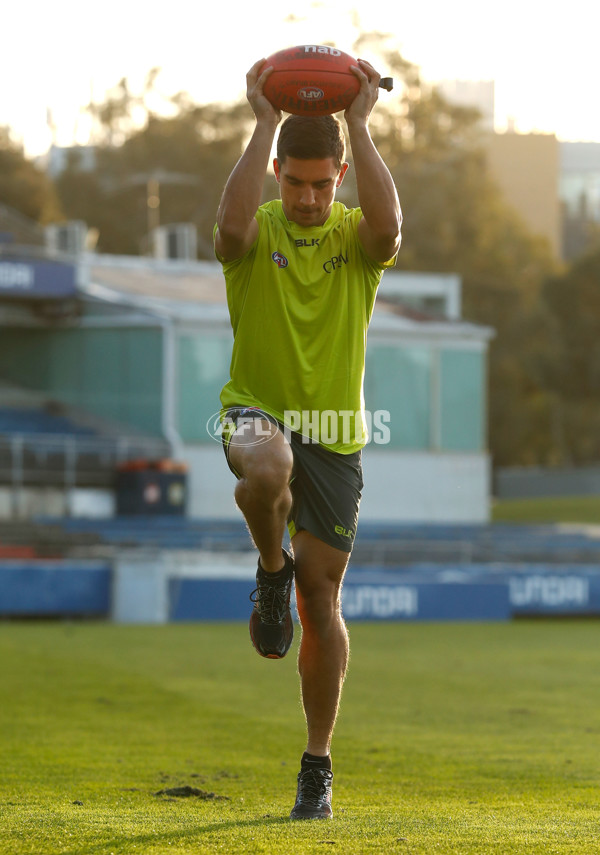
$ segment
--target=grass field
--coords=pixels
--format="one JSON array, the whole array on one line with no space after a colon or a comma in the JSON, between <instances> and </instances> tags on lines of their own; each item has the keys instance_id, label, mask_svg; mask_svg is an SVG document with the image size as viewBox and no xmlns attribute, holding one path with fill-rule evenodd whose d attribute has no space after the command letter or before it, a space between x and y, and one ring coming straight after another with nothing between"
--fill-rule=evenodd
<instances>
[{"instance_id":1,"label":"grass field","mask_svg":"<svg viewBox=\"0 0 600 855\"><path fill-rule=\"evenodd\" d=\"M573 497L547 497L531 499L508 499L494 501L492 505L492 519L496 522L527 523L563 523L600 524L600 496L578 496Z\"/></svg>"},{"instance_id":2,"label":"grass field","mask_svg":"<svg viewBox=\"0 0 600 855\"><path fill-rule=\"evenodd\" d=\"M281 663L262 660L251 650L245 625L176 625L145 627L71 623L0 623L1 702L0 707L0 852L4 855L103 855L129 853L345 853L491 853L596 853L600 834L600 652L598 623L591 621L521 621L507 624L351 624L352 657L334 748L334 820L303 823L288 820L304 736L293 654ZM157 792L179 787L194 788L197 794L184 797Z\"/></svg>"}]
</instances>

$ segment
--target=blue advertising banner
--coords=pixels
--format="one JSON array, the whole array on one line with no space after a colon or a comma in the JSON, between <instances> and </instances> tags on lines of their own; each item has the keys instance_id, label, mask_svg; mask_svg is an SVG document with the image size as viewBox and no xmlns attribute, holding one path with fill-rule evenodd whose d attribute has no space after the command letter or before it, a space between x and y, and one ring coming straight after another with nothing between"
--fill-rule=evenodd
<instances>
[{"instance_id":1,"label":"blue advertising banner","mask_svg":"<svg viewBox=\"0 0 600 855\"><path fill-rule=\"evenodd\" d=\"M49 259L38 259L9 256L1 256L0 261L0 298L5 297L13 299L62 299L73 297L77 294L77 269L75 265Z\"/></svg>"},{"instance_id":2,"label":"blue advertising banner","mask_svg":"<svg viewBox=\"0 0 600 855\"><path fill-rule=\"evenodd\" d=\"M506 621L518 616L600 615L600 565L497 564L493 565L414 565L394 570L349 568L342 593L342 609L346 621ZM81 562L25 561L0 561L0 616L49 615L109 617L114 589L114 568L109 564ZM144 577L144 594L149 599L165 597L164 619L172 621L248 621L252 608L250 594L255 585L254 578L225 578L221 575L184 576L147 573Z\"/></svg>"},{"instance_id":3,"label":"blue advertising banner","mask_svg":"<svg viewBox=\"0 0 600 855\"><path fill-rule=\"evenodd\" d=\"M85 566L71 565L60 562L46 562L9 563L3 562L0 566L0 616L25 616L29 615L107 617L110 609L111 569L108 565Z\"/></svg>"},{"instance_id":4,"label":"blue advertising banner","mask_svg":"<svg viewBox=\"0 0 600 855\"><path fill-rule=\"evenodd\" d=\"M517 616L538 615L600 615L600 567L596 565L565 565L507 564L473 565L412 565L400 570L379 570L354 567L348 570L342 593L342 610L346 620L390 621L507 620ZM248 620L251 608L249 594L254 585L253 580L206 578L172 578L169 583L170 615L172 620Z\"/></svg>"},{"instance_id":5,"label":"blue advertising banner","mask_svg":"<svg viewBox=\"0 0 600 855\"><path fill-rule=\"evenodd\" d=\"M467 621L472 620L507 620L510 616L509 592L506 584L482 581L452 583L454 582L419 581L414 578L403 581L397 578L385 582L377 578L369 578L367 573L362 579L349 573L342 592L342 609L344 617L348 620L388 621L451 620Z\"/></svg>"},{"instance_id":6,"label":"blue advertising banner","mask_svg":"<svg viewBox=\"0 0 600 855\"><path fill-rule=\"evenodd\" d=\"M509 591L506 583L482 582L452 583L406 580L390 575L385 581L376 574L353 574L349 571L343 588L342 609L345 619L377 621L462 620L507 620L510 616ZM174 578L169 582L170 619L176 621L215 620L248 620L252 607L249 598L254 580L194 578Z\"/></svg>"},{"instance_id":7,"label":"blue advertising banner","mask_svg":"<svg viewBox=\"0 0 600 855\"><path fill-rule=\"evenodd\" d=\"M514 565L492 571L496 581L503 581L508 585L511 615L600 615L600 567L596 565L587 565L579 564L552 566L543 566L535 565Z\"/></svg>"},{"instance_id":8,"label":"blue advertising banner","mask_svg":"<svg viewBox=\"0 0 600 855\"><path fill-rule=\"evenodd\" d=\"M492 583L505 586L508 594L510 616L543 615L600 615L600 565L577 563L568 564L532 563L507 563L449 565L419 564L407 566L403 572L392 571L392 575L407 579L412 578L447 584L453 582L468 584Z\"/></svg>"}]
</instances>

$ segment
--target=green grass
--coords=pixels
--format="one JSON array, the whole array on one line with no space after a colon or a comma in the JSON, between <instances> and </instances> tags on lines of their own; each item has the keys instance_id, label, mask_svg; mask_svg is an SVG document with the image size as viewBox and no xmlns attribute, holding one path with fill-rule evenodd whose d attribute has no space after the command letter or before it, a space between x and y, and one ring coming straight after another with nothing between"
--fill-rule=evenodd
<instances>
[{"instance_id":1,"label":"green grass","mask_svg":"<svg viewBox=\"0 0 600 855\"><path fill-rule=\"evenodd\" d=\"M592 853L598 849L600 794L600 651L597 622L537 621L496 624L351 624L352 656L334 747L334 819L329 822L289 822L304 735L293 653L281 663L262 660L252 651L244 624L143 627L69 623L0 623L0 854L5 855L121 855L133 853L268 853L272 855L315 853L475 853L508 854ZM216 796L181 798L155 795L160 789L189 785Z\"/></svg>"},{"instance_id":2,"label":"green grass","mask_svg":"<svg viewBox=\"0 0 600 855\"><path fill-rule=\"evenodd\" d=\"M513 499L495 500L492 505L491 517L494 522L529 523L561 523L600 524L600 496L576 496L572 497L549 497L530 499Z\"/></svg>"}]
</instances>

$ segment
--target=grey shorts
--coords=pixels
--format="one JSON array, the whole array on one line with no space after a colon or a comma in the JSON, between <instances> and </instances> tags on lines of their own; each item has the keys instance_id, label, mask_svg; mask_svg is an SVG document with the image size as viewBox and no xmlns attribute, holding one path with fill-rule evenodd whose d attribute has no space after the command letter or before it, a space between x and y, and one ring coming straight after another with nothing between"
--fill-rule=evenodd
<instances>
[{"instance_id":1,"label":"grey shorts","mask_svg":"<svg viewBox=\"0 0 600 855\"><path fill-rule=\"evenodd\" d=\"M297 433L286 428L270 415L257 408L235 407L226 411L224 418L226 425L238 427L241 421L258 418L267 420L283 431L291 446L294 461L290 488L292 495L292 506L288 521L289 537L304 529L329 545L348 553L352 551L358 520L358 514L363 485L361 450L347 455L333 452ZM223 446L229 467L236 477L241 477L229 461L230 440L235 428L223 431Z\"/></svg>"}]
</instances>

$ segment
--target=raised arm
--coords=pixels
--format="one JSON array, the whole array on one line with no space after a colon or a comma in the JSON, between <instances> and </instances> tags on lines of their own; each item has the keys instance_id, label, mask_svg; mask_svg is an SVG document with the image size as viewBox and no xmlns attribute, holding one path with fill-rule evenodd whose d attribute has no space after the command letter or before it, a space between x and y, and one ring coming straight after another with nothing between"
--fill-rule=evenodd
<instances>
[{"instance_id":1,"label":"raised arm","mask_svg":"<svg viewBox=\"0 0 600 855\"><path fill-rule=\"evenodd\" d=\"M223 192L217 213L217 230L215 236L215 248L220 257L229 261L241 257L249 248L257 237L258 225L254 217L261 201L264 182L276 129L282 114L274 108L263 94L262 87L272 69L268 68L259 74L264 58L254 64L247 75L247 97L255 114L256 122L253 134L246 149L230 175Z\"/></svg>"},{"instance_id":2,"label":"raised arm","mask_svg":"<svg viewBox=\"0 0 600 855\"><path fill-rule=\"evenodd\" d=\"M345 112L356 177L359 202L363 216L359 224L359 237L366 252L371 258L382 263L393 258L399 249L401 237L400 231L402 216L397 191L390 173L372 141L368 127L368 119L378 97L380 75L368 62L358 59L358 67L353 69L361 84L361 89L352 103Z\"/></svg>"}]
</instances>

